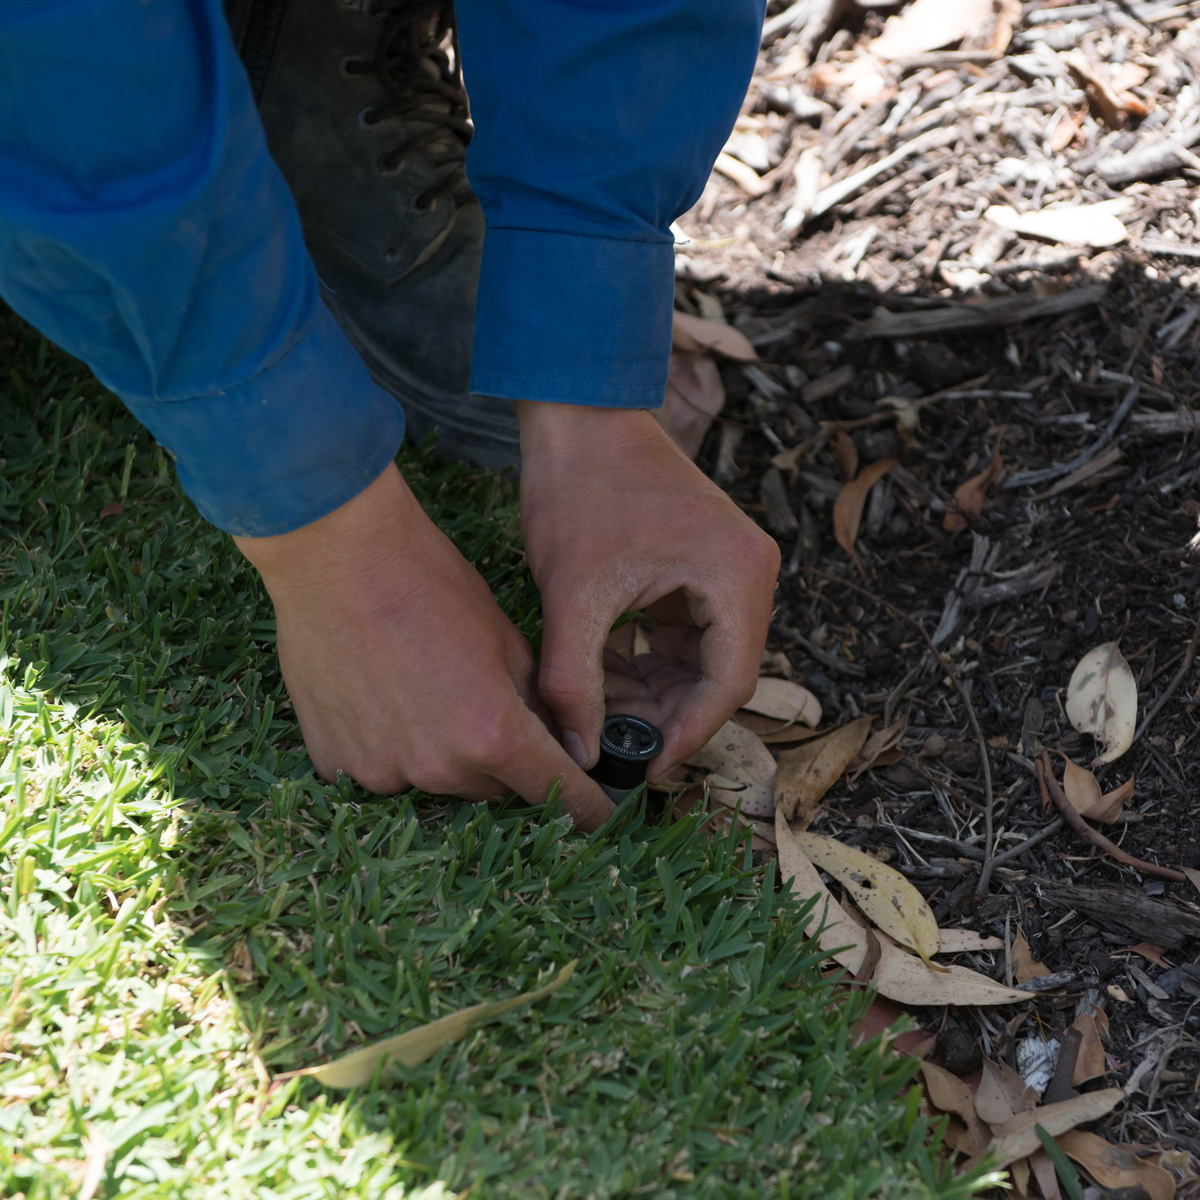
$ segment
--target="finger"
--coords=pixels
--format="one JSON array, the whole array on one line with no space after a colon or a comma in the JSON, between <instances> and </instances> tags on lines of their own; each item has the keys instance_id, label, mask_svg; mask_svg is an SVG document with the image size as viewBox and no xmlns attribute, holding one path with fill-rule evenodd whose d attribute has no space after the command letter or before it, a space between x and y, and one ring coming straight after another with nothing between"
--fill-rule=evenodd
<instances>
[{"instance_id":1,"label":"finger","mask_svg":"<svg viewBox=\"0 0 1200 1200\"><path fill-rule=\"evenodd\" d=\"M590 779L531 713L522 718L523 727L521 735L511 740L507 759L496 771L498 780L533 805L544 804L555 781L560 780L564 810L581 830L591 832L604 823L616 808L596 782Z\"/></svg>"},{"instance_id":2,"label":"finger","mask_svg":"<svg viewBox=\"0 0 1200 1200\"><path fill-rule=\"evenodd\" d=\"M765 639L768 611L761 621L747 619L744 626L738 621L717 619L705 630L700 643L700 665L703 676L679 702L676 714L664 727L664 751L653 763L649 774L655 779L706 743L732 714L754 694Z\"/></svg>"},{"instance_id":3,"label":"finger","mask_svg":"<svg viewBox=\"0 0 1200 1200\"><path fill-rule=\"evenodd\" d=\"M599 738L604 715L604 687L603 648L611 623L620 610L610 614L601 612L597 606L557 603L553 597L543 596L545 619L538 683L540 695L553 714L560 728L563 746L576 763L586 767L595 763L599 752Z\"/></svg>"}]
</instances>

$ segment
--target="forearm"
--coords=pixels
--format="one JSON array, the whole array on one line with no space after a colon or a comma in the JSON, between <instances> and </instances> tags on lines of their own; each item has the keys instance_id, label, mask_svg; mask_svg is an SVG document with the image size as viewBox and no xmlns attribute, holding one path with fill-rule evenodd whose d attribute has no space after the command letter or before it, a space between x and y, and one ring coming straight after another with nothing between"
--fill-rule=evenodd
<instances>
[{"instance_id":1,"label":"forearm","mask_svg":"<svg viewBox=\"0 0 1200 1200\"><path fill-rule=\"evenodd\" d=\"M460 0L456 7L476 129L467 169L488 221L478 295L472 383L475 391L512 398L614 407L654 407L662 402L669 352L674 282L671 222L697 199L734 121L753 70L763 15L763 0L645 0L617 5L548 0Z\"/></svg>"},{"instance_id":2,"label":"forearm","mask_svg":"<svg viewBox=\"0 0 1200 1200\"><path fill-rule=\"evenodd\" d=\"M362 490L394 455L402 434L402 415L393 400L376 387L322 303L290 194L266 151L263 134L217 0L90 0L86 3L29 0L22 12L7 6L0 24L0 295L48 336L84 360L176 457L182 483L207 518L234 533L278 533L314 520Z\"/></svg>"}]
</instances>

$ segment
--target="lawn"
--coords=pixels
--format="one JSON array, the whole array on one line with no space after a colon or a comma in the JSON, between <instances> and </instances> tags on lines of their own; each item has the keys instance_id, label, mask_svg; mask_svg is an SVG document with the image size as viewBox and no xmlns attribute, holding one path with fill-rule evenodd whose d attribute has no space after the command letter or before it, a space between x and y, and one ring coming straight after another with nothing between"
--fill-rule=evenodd
<instances>
[{"instance_id":1,"label":"lawn","mask_svg":"<svg viewBox=\"0 0 1200 1200\"><path fill-rule=\"evenodd\" d=\"M661 821L639 799L594 836L579 836L555 810L481 807L414 794L383 799L312 775L274 663L272 611L254 573L180 494L168 458L88 373L11 317L0 317L0 1196L47 1200L70 1196L162 1198L471 1197L964 1197L979 1189L940 1166L907 1064L875 1041L855 1047L853 1029L866 1001L823 977L800 903L776 890L775 868L755 869L744 839L701 837L693 820ZM480 568L523 631L537 638L537 597L521 556L513 491L499 478L446 465L429 452L406 452L402 468L438 522ZM479 1031L393 1081L342 1094L301 1078L272 1086L272 1076L471 1004L535 986L572 958L580 961L573 982L546 1001Z\"/></svg>"}]
</instances>

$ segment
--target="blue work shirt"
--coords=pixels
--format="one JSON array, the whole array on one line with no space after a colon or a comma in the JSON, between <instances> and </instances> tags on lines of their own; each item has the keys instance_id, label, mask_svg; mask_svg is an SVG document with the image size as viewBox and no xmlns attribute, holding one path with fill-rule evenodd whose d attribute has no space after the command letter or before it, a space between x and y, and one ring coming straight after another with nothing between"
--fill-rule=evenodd
<instances>
[{"instance_id":1,"label":"blue work shirt","mask_svg":"<svg viewBox=\"0 0 1200 1200\"><path fill-rule=\"evenodd\" d=\"M291 195L273 162L218 0L0 0L0 296L42 332L88 364L175 457L182 484L207 519L229 532L258 537L290 531L325 515L361 491L395 457L403 432L403 413L375 383L322 301ZM669 353L673 282L672 221L695 201L732 126L753 69L764 0L458 0L456 13L475 130L466 170L486 217L472 366L473 391L516 399L622 407L654 407L661 403Z\"/></svg>"}]
</instances>

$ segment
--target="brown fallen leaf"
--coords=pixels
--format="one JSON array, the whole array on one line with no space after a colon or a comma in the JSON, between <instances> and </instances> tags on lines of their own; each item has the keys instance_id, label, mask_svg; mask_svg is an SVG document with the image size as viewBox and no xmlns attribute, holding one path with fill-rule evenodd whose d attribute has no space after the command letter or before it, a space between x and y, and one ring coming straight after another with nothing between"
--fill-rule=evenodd
<instances>
[{"instance_id":1,"label":"brown fallen leaf","mask_svg":"<svg viewBox=\"0 0 1200 1200\"><path fill-rule=\"evenodd\" d=\"M882 954L882 949L880 940L873 930L867 929L865 932L867 940L867 952L862 963L853 976L854 982L860 984L870 984Z\"/></svg>"},{"instance_id":2,"label":"brown fallen leaf","mask_svg":"<svg viewBox=\"0 0 1200 1200\"><path fill-rule=\"evenodd\" d=\"M725 401L725 391L718 367L712 358L702 350L672 351L669 361L668 377L662 405L651 413L685 454L694 459L699 452L712 422L721 411Z\"/></svg>"},{"instance_id":3,"label":"brown fallen leaf","mask_svg":"<svg viewBox=\"0 0 1200 1200\"><path fill-rule=\"evenodd\" d=\"M863 468L856 478L843 486L834 503L833 522L835 537L839 544L851 557L860 571L864 573L855 550L855 544L867 495L876 482L888 473L898 460L892 456Z\"/></svg>"},{"instance_id":4,"label":"brown fallen leaf","mask_svg":"<svg viewBox=\"0 0 1200 1200\"><path fill-rule=\"evenodd\" d=\"M1015 30L1020 23L1022 15L1021 0L999 0L993 29L984 48L1000 57L1007 50Z\"/></svg>"},{"instance_id":5,"label":"brown fallen leaf","mask_svg":"<svg viewBox=\"0 0 1200 1200\"><path fill-rule=\"evenodd\" d=\"M739 709L733 719L754 733L767 745L799 742L825 736L828 730L820 731L792 722L782 722L773 718L765 717Z\"/></svg>"},{"instance_id":6,"label":"brown fallen leaf","mask_svg":"<svg viewBox=\"0 0 1200 1200\"><path fill-rule=\"evenodd\" d=\"M753 346L742 332L727 323L691 315L677 310L673 313L672 344L675 349L685 351L706 350L715 352L738 361L756 362L760 358Z\"/></svg>"},{"instance_id":7,"label":"brown fallen leaf","mask_svg":"<svg viewBox=\"0 0 1200 1200\"><path fill-rule=\"evenodd\" d=\"M1079 1015L1072 1023L1072 1027L1078 1030L1081 1036L1075 1065L1070 1082L1072 1087L1076 1088L1093 1079L1102 1077L1108 1071L1106 1055L1101 1040L1101 1032L1096 1016L1091 1013Z\"/></svg>"},{"instance_id":8,"label":"brown fallen leaf","mask_svg":"<svg viewBox=\"0 0 1200 1200\"><path fill-rule=\"evenodd\" d=\"M929 1062L922 1062L921 1071L929 1099L939 1110L959 1117L965 1123L971 1148L964 1153L975 1154L983 1150L990 1141L990 1134L977 1115L971 1088L964 1080L944 1068Z\"/></svg>"},{"instance_id":9,"label":"brown fallen leaf","mask_svg":"<svg viewBox=\"0 0 1200 1200\"><path fill-rule=\"evenodd\" d=\"M1043 1200L1063 1200L1056 1170L1052 1161L1044 1149L1040 1149L1029 1157L1030 1170L1036 1181Z\"/></svg>"},{"instance_id":10,"label":"brown fallen leaf","mask_svg":"<svg viewBox=\"0 0 1200 1200\"><path fill-rule=\"evenodd\" d=\"M1189 868L1183 868L1185 874L1190 882L1191 882L1198 892L1200 892L1200 870Z\"/></svg>"},{"instance_id":11,"label":"brown fallen leaf","mask_svg":"<svg viewBox=\"0 0 1200 1200\"><path fill-rule=\"evenodd\" d=\"M1126 782L1101 797L1099 802L1088 812L1083 814L1086 818L1107 824L1116 823L1128 802L1133 796L1135 788L1135 777L1131 776Z\"/></svg>"},{"instance_id":12,"label":"brown fallen leaf","mask_svg":"<svg viewBox=\"0 0 1200 1200\"><path fill-rule=\"evenodd\" d=\"M1077 1097L1017 1114L997 1130L995 1139L986 1151L995 1167L1004 1167L1017 1160L1034 1154L1042 1146L1035 1128L1039 1125L1054 1138L1083 1123L1098 1119L1113 1110L1125 1097L1123 1089L1113 1088L1081 1094ZM965 1164L968 1171L978 1164L977 1159Z\"/></svg>"},{"instance_id":13,"label":"brown fallen leaf","mask_svg":"<svg viewBox=\"0 0 1200 1200\"><path fill-rule=\"evenodd\" d=\"M1105 747L1095 762L1104 763L1113 761L1125 753L1132 744L1136 724L1138 700L1136 680L1116 641L1093 647L1078 663L1068 685L1064 710L1077 732L1093 734Z\"/></svg>"},{"instance_id":14,"label":"brown fallen leaf","mask_svg":"<svg viewBox=\"0 0 1200 1200\"><path fill-rule=\"evenodd\" d=\"M773 812L776 763L770 752L757 736L738 722L728 721L706 745L688 757L688 765L706 770L709 774L706 780L711 801L728 808L740 808L748 816L769 818Z\"/></svg>"},{"instance_id":15,"label":"brown fallen leaf","mask_svg":"<svg viewBox=\"0 0 1200 1200\"><path fill-rule=\"evenodd\" d=\"M1003 469L1003 463L1000 452L1002 441L1006 427L1001 427L997 432L991 460L986 468L959 486L954 495L953 508L948 507L943 518L944 531L953 532L967 528L971 519L978 519L981 515L988 487L996 481Z\"/></svg>"},{"instance_id":16,"label":"brown fallen leaf","mask_svg":"<svg viewBox=\"0 0 1200 1200\"><path fill-rule=\"evenodd\" d=\"M785 819L802 829L807 827L821 798L838 779L860 751L869 734L872 717L861 717L821 738L812 740L792 750L785 751L780 755L777 772L774 781L777 810L783 813Z\"/></svg>"},{"instance_id":17,"label":"brown fallen leaf","mask_svg":"<svg viewBox=\"0 0 1200 1200\"><path fill-rule=\"evenodd\" d=\"M857 474L858 468L858 453L857 448L853 440L845 430L840 429L834 434L831 444L831 449L846 482L853 480Z\"/></svg>"},{"instance_id":18,"label":"brown fallen leaf","mask_svg":"<svg viewBox=\"0 0 1200 1200\"><path fill-rule=\"evenodd\" d=\"M1073 808L1082 815L1086 815L1100 804L1102 797L1102 790L1092 771L1077 765L1063 754L1064 766L1063 789Z\"/></svg>"},{"instance_id":19,"label":"brown fallen leaf","mask_svg":"<svg viewBox=\"0 0 1200 1200\"><path fill-rule=\"evenodd\" d=\"M1129 948L1131 951L1138 954L1163 969L1169 969L1171 965L1164 957L1164 948L1148 942L1142 941Z\"/></svg>"},{"instance_id":20,"label":"brown fallen leaf","mask_svg":"<svg viewBox=\"0 0 1200 1200\"><path fill-rule=\"evenodd\" d=\"M742 706L745 710L781 721L792 723L799 721L811 727L818 726L823 712L820 703L812 693L800 685L789 680L760 676L753 697Z\"/></svg>"},{"instance_id":21,"label":"brown fallen leaf","mask_svg":"<svg viewBox=\"0 0 1200 1200\"><path fill-rule=\"evenodd\" d=\"M980 1082L975 1094L975 1105L978 1116L994 1130L999 1129L1019 1113L1033 1110L1038 1105L1039 1097L1024 1081L1019 1074L1005 1063L984 1058Z\"/></svg>"},{"instance_id":22,"label":"brown fallen leaf","mask_svg":"<svg viewBox=\"0 0 1200 1200\"><path fill-rule=\"evenodd\" d=\"M1024 983L1031 979L1045 976L1051 974L1049 968L1034 958L1031 949L1019 928L1013 942L1012 955L1014 966L1014 975L1019 983Z\"/></svg>"},{"instance_id":23,"label":"brown fallen leaf","mask_svg":"<svg viewBox=\"0 0 1200 1200\"><path fill-rule=\"evenodd\" d=\"M861 749L849 766L847 776L847 783L852 784L864 773L876 765L888 765L899 760L904 756L900 746L907 729L909 714L907 710L901 717L886 728L871 733Z\"/></svg>"},{"instance_id":24,"label":"brown fallen leaf","mask_svg":"<svg viewBox=\"0 0 1200 1200\"><path fill-rule=\"evenodd\" d=\"M954 965L942 971L933 971L917 957L879 937L881 955L872 983L880 994L901 1004L931 1006L950 1004L985 1005L1017 1003L1031 999L1033 994L1006 988L969 969ZM853 976L861 968L868 953L867 931L855 924L821 881L820 875L800 847L780 808L776 810L776 835L781 877L800 898L817 897L813 920L819 924L818 944Z\"/></svg>"},{"instance_id":25,"label":"brown fallen leaf","mask_svg":"<svg viewBox=\"0 0 1200 1200\"><path fill-rule=\"evenodd\" d=\"M1113 1144L1093 1133L1079 1130L1070 1130L1057 1138L1059 1145L1068 1156L1086 1169L1102 1187L1109 1189L1140 1189L1152 1200L1174 1200L1175 1184L1171 1174L1163 1167L1146 1159L1139 1158L1122 1147Z\"/></svg>"}]
</instances>

